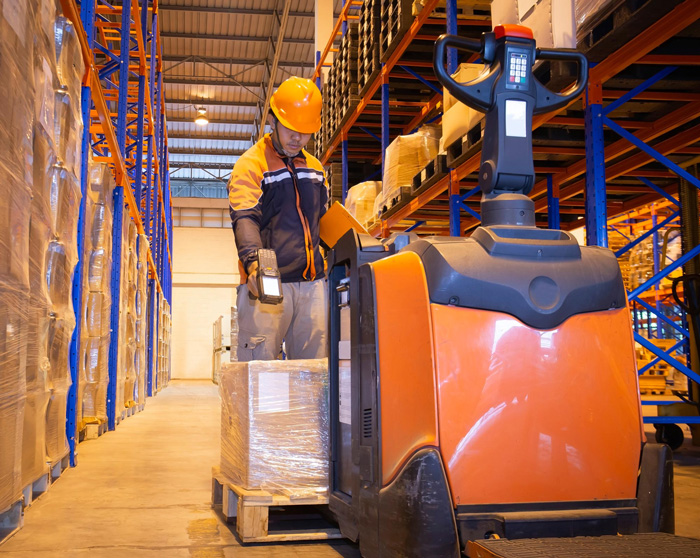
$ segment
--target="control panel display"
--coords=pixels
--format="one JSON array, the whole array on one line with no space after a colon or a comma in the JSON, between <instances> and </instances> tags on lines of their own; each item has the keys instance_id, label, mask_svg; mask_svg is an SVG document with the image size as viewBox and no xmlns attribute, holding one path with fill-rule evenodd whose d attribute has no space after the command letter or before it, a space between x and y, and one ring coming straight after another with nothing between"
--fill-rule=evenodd
<instances>
[{"instance_id":1,"label":"control panel display","mask_svg":"<svg viewBox=\"0 0 700 558\"><path fill-rule=\"evenodd\" d=\"M530 72L530 66L527 53L510 50L507 53L508 77L506 87L514 89L526 89L528 88Z\"/></svg>"}]
</instances>

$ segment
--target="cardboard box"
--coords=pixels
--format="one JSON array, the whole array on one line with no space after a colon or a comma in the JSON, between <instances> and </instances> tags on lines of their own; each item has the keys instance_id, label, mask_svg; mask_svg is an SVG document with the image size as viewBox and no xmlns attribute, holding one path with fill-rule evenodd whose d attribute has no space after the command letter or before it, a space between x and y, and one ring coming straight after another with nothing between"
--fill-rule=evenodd
<instances>
[{"instance_id":1,"label":"cardboard box","mask_svg":"<svg viewBox=\"0 0 700 558\"><path fill-rule=\"evenodd\" d=\"M327 494L329 464L328 367L326 359L312 360L258 361L222 364L219 384L222 406L221 452L221 472L232 482L246 489L261 489L294 497Z\"/></svg>"},{"instance_id":2,"label":"cardboard box","mask_svg":"<svg viewBox=\"0 0 700 558\"><path fill-rule=\"evenodd\" d=\"M493 0L491 7L492 17L492 26L503 24L518 24L531 28L538 48L576 48L576 33L575 0Z\"/></svg>"}]
</instances>

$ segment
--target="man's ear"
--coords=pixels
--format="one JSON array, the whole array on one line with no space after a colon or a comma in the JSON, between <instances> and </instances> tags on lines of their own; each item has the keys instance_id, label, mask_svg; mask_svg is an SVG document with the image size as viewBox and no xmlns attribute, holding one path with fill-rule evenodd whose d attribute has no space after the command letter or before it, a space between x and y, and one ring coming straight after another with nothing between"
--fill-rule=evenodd
<instances>
[{"instance_id":1,"label":"man's ear","mask_svg":"<svg viewBox=\"0 0 700 558\"><path fill-rule=\"evenodd\" d=\"M267 123L274 131L274 126L275 120L274 113L273 115L270 111L267 116Z\"/></svg>"}]
</instances>

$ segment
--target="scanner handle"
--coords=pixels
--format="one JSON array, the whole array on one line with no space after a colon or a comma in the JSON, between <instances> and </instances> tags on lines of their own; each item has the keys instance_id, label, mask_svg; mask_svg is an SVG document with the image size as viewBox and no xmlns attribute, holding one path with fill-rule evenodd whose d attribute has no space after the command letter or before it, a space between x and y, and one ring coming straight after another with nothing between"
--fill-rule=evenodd
<instances>
[{"instance_id":1,"label":"scanner handle","mask_svg":"<svg viewBox=\"0 0 700 558\"><path fill-rule=\"evenodd\" d=\"M493 105L493 86L498 76L496 69L497 64L492 65L489 73L481 78L466 85L457 83L447 71L444 63L447 47L453 47L458 49L475 53L482 53L484 49L484 39L477 40L451 35L443 34L435 42L433 61L434 70L440 82L456 99L480 112L487 112Z\"/></svg>"},{"instance_id":2,"label":"scanner handle","mask_svg":"<svg viewBox=\"0 0 700 558\"><path fill-rule=\"evenodd\" d=\"M536 60L558 60L570 62L576 62L578 70L575 83L568 89L561 93L553 92L543 85L536 79L534 80L537 93L537 97L533 113L540 114L549 112L565 106L571 101L580 95L586 87L588 79L588 61L585 55L573 49L565 49L536 49Z\"/></svg>"},{"instance_id":3,"label":"scanner handle","mask_svg":"<svg viewBox=\"0 0 700 558\"><path fill-rule=\"evenodd\" d=\"M492 108L494 101L495 83L500 76L500 64L495 58L495 40L492 33L485 33L480 41L452 35L442 35L436 40L433 59L433 66L439 81L453 96L463 103L482 112L487 112ZM576 62L578 69L576 82L566 92L558 93L549 90L535 78L536 102L532 112L535 114L545 113L561 108L582 93L587 84L588 74L588 61L584 54L572 49L536 49L536 59L571 61ZM468 84L461 84L455 81L447 71L444 62L448 47L481 54L483 60L490 63L489 72Z\"/></svg>"}]
</instances>

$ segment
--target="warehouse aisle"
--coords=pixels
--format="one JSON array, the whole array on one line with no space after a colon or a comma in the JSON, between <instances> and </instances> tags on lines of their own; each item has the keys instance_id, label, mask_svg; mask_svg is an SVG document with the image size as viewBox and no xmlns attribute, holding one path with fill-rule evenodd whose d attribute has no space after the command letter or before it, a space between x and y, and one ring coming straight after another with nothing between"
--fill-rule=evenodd
<instances>
[{"instance_id":1,"label":"warehouse aisle","mask_svg":"<svg viewBox=\"0 0 700 558\"><path fill-rule=\"evenodd\" d=\"M263 557L278 558L360 558L356 546L340 541L330 544L314 543L279 546L261 545L241 547L232 532L210 508L211 490L211 468L219 460L219 400L216 388L211 382L175 381L156 397L148 400L145 411L127 419L113 432L79 445L79 466L64 473L54 486L26 512L24 528L0 548L0 558L124 558L229 558Z\"/></svg>"}]
</instances>

